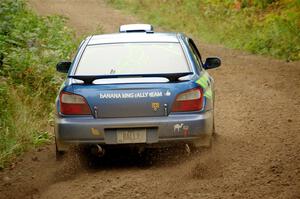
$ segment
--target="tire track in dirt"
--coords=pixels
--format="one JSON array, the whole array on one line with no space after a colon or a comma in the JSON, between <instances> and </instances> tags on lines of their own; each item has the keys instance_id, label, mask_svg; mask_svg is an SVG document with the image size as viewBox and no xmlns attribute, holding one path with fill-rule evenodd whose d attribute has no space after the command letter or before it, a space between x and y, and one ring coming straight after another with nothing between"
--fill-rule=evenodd
<instances>
[{"instance_id":1,"label":"tire track in dirt","mask_svg":"<svg viewBox=\"0 0 300 199\"><path fill-rule=\"evenodd\" d=\"M300 198L300 88L300 62L288 63L266 57L251 55L241 51L225 49L221 46L199 43L199 47L205 57L209 55L216 55L222 58L224 64L218 69L210 71L216 82L216 121L217 137L214 141L212 149L188 156L181 150L162 151L155 153L151 160L152 164L148 166L138 164L139 159L130 153L120 154L115 154L109 159L92 167L83 167L75 153L64 161L59 163L55 162L53 145L41 149L42 151L30 152L24 155L21 161L17 161L14 168L0 173L1 180L8 175L11 180L2 180L0 184L0 198L18 198L22 197L35 198L292 198ZM102 0L46 0L42 1L30 0L30 5L42 15L61 14L69 18L69 25L73 27L79 36L87 33L95 32L100 25L104 32L117 32L120 24L141 22L135 18L107 6Z\"/></svg>"}]
</instances>

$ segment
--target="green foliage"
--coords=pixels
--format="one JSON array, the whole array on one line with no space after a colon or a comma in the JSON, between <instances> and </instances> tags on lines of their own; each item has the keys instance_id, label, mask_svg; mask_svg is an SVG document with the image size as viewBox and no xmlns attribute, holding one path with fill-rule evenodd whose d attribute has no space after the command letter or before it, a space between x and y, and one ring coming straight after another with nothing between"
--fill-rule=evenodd
<instances>
[{"instance_id":1,"label":"green foliage","mask_svg":"<svg viewBox=\"0 0 300 199\"><path fill-rule=\"evenodd\" d=\"M203 0L145 0L141 1L135 0L106 0L120 9L125 9L140 16L146 21L153 24L163 26L175 31L187 32L203 40L214 43L220 43L232 48L244 49L254 53L269 55L289 61L300 59L300 0Z\"/></svg>"},{"instance_id":2,"label":"green foliage","mask_svg":"<svg viewBox=\"0 0 300 199\"><path fill-rule=\"evenodd\" d=\"M74 34L65 26L65 19L59 16L39 17L31 11L26 8L26 2L22 0L1 0L0 3L0 105L0 167L3 167L5 163L18 154L30 147L49 142L52 136L48 133L49 129L49 117L54 109L53 103L58 89L62 81L62 77L55 73L55 65L59 60L68 58L74 50L77 43L74 38Z\"/></svg>"}]
</instances>

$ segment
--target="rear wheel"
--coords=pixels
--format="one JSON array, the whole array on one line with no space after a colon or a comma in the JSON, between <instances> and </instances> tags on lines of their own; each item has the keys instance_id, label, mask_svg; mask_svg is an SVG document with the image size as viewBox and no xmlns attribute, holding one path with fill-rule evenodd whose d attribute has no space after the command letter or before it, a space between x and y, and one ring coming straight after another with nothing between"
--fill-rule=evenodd
<instances>
[{"instance_id":1,"label":"rear wheel","mask_svg":"<svg viewBox=\"0 0 300 199\"><path fill-rule=\"evenodd\" d=\"M213 119L213 124L212 137L215 137L216 136L215 123Z\"/></svg>"}]
</instances>

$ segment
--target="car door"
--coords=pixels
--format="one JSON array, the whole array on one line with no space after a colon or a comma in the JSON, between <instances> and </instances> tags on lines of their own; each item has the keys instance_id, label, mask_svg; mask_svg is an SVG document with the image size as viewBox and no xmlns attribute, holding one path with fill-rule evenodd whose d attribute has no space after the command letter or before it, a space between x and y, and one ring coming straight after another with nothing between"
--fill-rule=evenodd
<instances>
[{"instance_id":1,"label":"car door","mask_svg":"<svg viewBox=\"0 0 300 199\"><path fill-rule=\"evenodd\" d=\"M200 73L199 78L196 82L197 83L203 88L206 105L207 108L210 109L214 106L212 106L214 99L214 81L213 79L205 69L204 69L201 55L197 47L196 46L194 41L190 38L188 38L188 42L190 50L192 51L192 55L198 67Z\"/></svg>"}]
</instances>

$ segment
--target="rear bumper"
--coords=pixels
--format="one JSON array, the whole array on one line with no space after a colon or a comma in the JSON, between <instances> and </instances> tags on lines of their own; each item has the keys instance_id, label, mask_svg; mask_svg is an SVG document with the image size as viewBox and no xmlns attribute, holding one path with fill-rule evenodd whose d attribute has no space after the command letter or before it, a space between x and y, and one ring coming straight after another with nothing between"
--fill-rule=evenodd
<instances>
[{"instance_id":1,"label":"rear bumper","mask_svg":"<svg viewBox=\"0 0 300 199\"><path fill-rule=\"evenodd\" d=\"M177 114L161 117L149 117L127 118L117 118L95 119L92 117L70 117L58 118L56 119L55 132L57 144L59 150L67 150L68 146L74 144L90 144L113 145L119 144L117 141L117 133L116 129L123 128L146 128L146 141L145 145L150 144L162 144L168 142L199 142L203 141L204 146L207 138L211 136L213 129L213 111L208 111L203 113L187 114Z\"/></svg>"}]
</instances>

